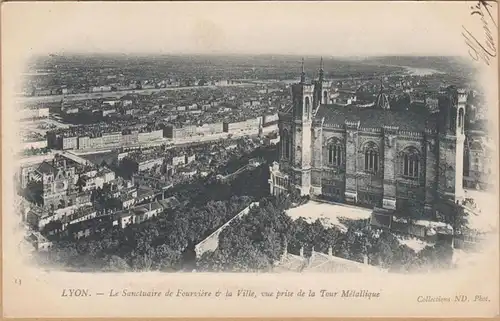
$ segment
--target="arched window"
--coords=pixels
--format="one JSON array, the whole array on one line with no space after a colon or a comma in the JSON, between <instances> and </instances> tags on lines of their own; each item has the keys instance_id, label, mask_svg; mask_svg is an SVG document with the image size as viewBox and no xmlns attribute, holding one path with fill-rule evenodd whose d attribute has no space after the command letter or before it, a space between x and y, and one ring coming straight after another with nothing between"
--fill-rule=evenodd
<instances>
[{"instance_id":1,"label":"arched window","mask_svg":"<svg viewBox=\"0 0 500 321\"><path fill-rule=\"evenodd\" d=\"M365 148L365 153L364 157L365 163L365 171L375 173L377 173L379 169L379 155L378 150L375 144L371 143Z\"/></svg>"},{"instance_id":2,"label":"arched window","mask_svg":"<svg viewBox=\"0 0 500 321\"><path fill-rule=\"evenodd\" d=\"M328 145L328 164L330 165L337 166L341 166L341 165L343 161L343 149L341 144L339 143L332 143Z\"/></svg>"},{"instance_id":3,"label":"arched window","mask_svg":"<svg viewBox=\"0 0 500 321\"><path fill-rule=\"evenodd\" d=\"M309 118L310 103L310 99L307 95L305 98L305 106L304 111L306 119L307 118Z\"/></svg>"},{"instance_id":4,"label":"arched window","mask_svg":"<svg viewBox=\"0 0 500 321\"><path fill-rule=\"evenodd\" d=\"M409 148L404 151L402 155L402 176L409 178L418 178L419 174L420 164L420 158L417 150L413 148Z\"/></svg>"},{"instance_id":5,"label":"arched window","mask_svg":"<svg viewBox=\"0 0 500 321\"><path fill-rule=\"evenodd\" d=\"M328 104L329 103L328 98L328 93L329 92L325 91L323 93L323 102L324 104Z\"/></svg>"}]
</instances>

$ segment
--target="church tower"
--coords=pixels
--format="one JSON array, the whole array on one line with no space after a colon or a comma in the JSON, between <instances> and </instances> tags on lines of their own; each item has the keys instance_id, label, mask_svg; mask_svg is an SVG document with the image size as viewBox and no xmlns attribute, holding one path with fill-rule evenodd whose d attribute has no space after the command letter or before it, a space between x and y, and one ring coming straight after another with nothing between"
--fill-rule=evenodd
<instances>
[{"instance_id":1,"label":"church tower","mask_svg":"<svg viewBox=\"0 0 500 321\"><path fill-rule=\"evenodd\" d=\"M323 58L321 57L320 63L319 76L318 80L314 83L314 99L313 103L314 107L314 111L322 104L328 104L329 102L329 88L330 84L324 80L324 71Z\"/></svg>"},{"instance_id":2,"label":"church tower","mask_svg":"<svg viewBox=\"0 0 500 321\"><path fill-rule=\"evenodd\" d=\"M451 86L440 91L439 104L439 122L438 126L439 136L439 148L438 181L438 190L443 197L456 201L463 199L464 195L463 182L463 168L465 132L465 116L467 97L467 93L463 90Z\"/></svg>"},{"instance_id":3,"label":"church tower","mask_svg":"<svg viewBox=\"0 0 500 321\"><path fill-rule=\"evenodd\" d=\"M383 83L381 78L380 80L380 91L375 101L375 105L374 107L378 109L390 109L390 106L389 99L386 93L384 93L384 88Z\"/></svg>"},{"instance_id":4,"label":"church tower","mask_svg":"<svg viewBox=\"0 0 500 321\"><path fill-rule=\"evenodd\" d=\"M300 192L301 195L309 195L311 184L311 158L312 150L311 141L312 137L311 132L312 128L313 106L314 89L313 85L306 83L304 67L304 61L302 58L302 68L300 82L292 86L293 107L292 118L293 118L292 129L293 136L292 141L293 158L292 163L293 183Z\"/></svg>"}]
</instances>

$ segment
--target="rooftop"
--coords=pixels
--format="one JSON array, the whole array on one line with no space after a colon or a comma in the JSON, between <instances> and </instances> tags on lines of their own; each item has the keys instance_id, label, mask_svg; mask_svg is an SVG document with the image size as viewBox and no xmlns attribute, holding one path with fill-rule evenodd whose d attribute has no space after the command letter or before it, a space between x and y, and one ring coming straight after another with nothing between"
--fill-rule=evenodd
<instances>
[{"instance_id":1,"label":"rooftop","mask_svg":"<svg viewBox=\"0 0 500 321\"><path fill-rule=\"evenodd\" d=\"M157 201L164 208L173 208L181 204L175 196L173 196L166 199Z\"/></svg>"},{"instance_id":2,"label":"rooftop","mask_svg":"<svg viewBox=\"0 0 500 321\"><path fill-rule=\"evenodd\" d=\"M360 121L360 128L379 128L385 126L399 126L400 130L420 132L427 128L432 129L436 127L436 119L435 114L428 115L427 113L418 113L410 111L405 111L387 110L368 108L359 108L352 106L321 105L315 115L315 119L320 121L324 117L324 124L334 124L343 125L346 121L355 122Z\"/></svg>"},{"instance_id":3,"label":"rooftop","mask_svg":"<svg viewBox=\"0 0 500 321\"><path fill-rule=\"evenodd\" d=\"M150 211L161 209L163 207L157 202L154 202L150 203L144 204L133 208L132 210L134 213L134 214L138 215L146 213Z\"/></svg>"}]
</instances>

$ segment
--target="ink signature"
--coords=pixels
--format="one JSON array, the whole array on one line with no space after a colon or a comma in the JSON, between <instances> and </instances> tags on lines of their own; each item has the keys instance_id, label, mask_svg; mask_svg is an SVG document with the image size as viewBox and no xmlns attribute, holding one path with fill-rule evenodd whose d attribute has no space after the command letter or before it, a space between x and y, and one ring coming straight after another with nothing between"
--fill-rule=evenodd
<instances>
[{"instance_id":1,"label":"ink signature","mask_svg":"<svg viewBox=\"0 0 500 321\"><path fill-rule=\"evenodd\" d=\"M497 28L497 23L492 13L492 5L485 0L479 0L476 5L471 7L471 16L475 16L479 17L484 33L484 37L477 37L470 32L465 26L462 26L463 29L462 34L466 44L469 48L469 54L473 60L477 61L482 60L486 65L490 65L491 59L497 57L497 49L492 32L496 32Z\"/></svg>"}]
</instances>

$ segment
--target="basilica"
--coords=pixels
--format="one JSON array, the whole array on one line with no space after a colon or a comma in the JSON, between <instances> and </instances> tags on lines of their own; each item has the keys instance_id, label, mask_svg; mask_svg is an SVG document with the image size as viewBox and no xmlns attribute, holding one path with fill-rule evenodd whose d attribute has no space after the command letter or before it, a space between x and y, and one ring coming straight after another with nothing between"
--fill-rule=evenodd
<instances>
[{"instance_id":1,"label":"basilica","mask_svg":"<svg viewBox=\"0 0 500 321\"><path fill-rule=\"evenodd\" d=\"M421 215L434 212L438 200L445 199L455 202L463 198L464 123L467 95L465 91L451 86L440 90L438 102L438 112L403 110L391 110L381 92L374 105L368 108L349 105L344 106L332 103L333 92L331 82L325 81L322 63L319 72L319 79L307 83L303 62L300 82L291 86L292 103L279 113L279 130L280 140L278 148L279 160L270 166L270 192L276 196L294 189L305 196L380 209L395 215L402 211L411 211Z\"/></svg>"}]
</instances>

